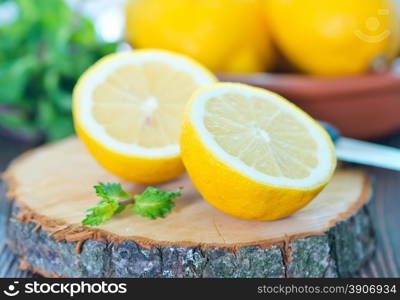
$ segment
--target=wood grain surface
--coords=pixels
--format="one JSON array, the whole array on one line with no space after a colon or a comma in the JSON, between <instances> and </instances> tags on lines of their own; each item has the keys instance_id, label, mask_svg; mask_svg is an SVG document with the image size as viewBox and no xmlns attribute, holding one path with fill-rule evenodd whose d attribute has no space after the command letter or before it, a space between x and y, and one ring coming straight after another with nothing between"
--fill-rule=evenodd
<instances>
[{"instance_id":1,"label":"wood grain surface","mask_svg":"<svg viewBox=\"0 0 400 300\"><path fill-rule=\"evenodd\" d=\"M369 175L356 168L337 168L332 179L326 188L308 205L290 216L271 222L260 222L237 219L221 212L203 200L186 174L173 180L154 186L163 190L175 190L180 187L184 190L182 196L176 199L176 206L168 217L151 220L132 214L127 210L105 223L95 227L96 232L100 230L114 241L130 239L152 245L189 245L208 247L216 246L236 248L248 245L269 245L303 237L322 234L336 224L357 212L369 200L371 192ZM4 175L9 191L9 198L26 208L31 220L35 220L45 231L67 240L69 234L76 236L77 232L90 233L88 229L83 229L80 223L85 216L87 208L95 205L99 201L92 188L99 182L119 182L120 180L101 167L88 153L78 138L68 138L60 142L40 147L26 153L13 162ZM125 190L132 194L143 193L144 185L125 182L121 182ZM36 219L32 214L37 215Z\"/></svg>"},{"instance_id":2,"label":"wood grain surface","mask_svg":"<svg viewBox=\"0 0 400 300\"><path fill-rule=\"evenodd\" d=\"M371 204L373 219L377 234L378 246L378 250L372 260L368 262L360 272L358 276L365 277L400 277L400 258L398 255L398 250L400 246L400 234L397 232L400 227L400 203L399 199L400 185L400 173L392 171L375 168L364 168L373 176L375 183L375 197ZM18 270L18 260L7 247L4 226L10 208L8 206L6 201L0 201L0 277L26 277L37 276L25 271ZM0 139L0 169L3 170L12 158L30 147L28 145L22 144L3 139ZM400 147L400 134L386 139L382 141L386 144ZM4 198L4 191L0 189L0 193Z\"/></svg>"}]
</instances>

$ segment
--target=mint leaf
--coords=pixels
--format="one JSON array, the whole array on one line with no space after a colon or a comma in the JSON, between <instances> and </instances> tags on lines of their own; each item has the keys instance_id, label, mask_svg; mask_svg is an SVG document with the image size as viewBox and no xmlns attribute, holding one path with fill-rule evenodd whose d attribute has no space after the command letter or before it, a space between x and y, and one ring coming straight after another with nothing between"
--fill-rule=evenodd
<instances>
[{"instance_id":1,"label":"mint leaf","mask_svg":"<svg viewBox=\"0 0 400 300\"><path fill-rule=\"evenodd\" d=\"M164 218L166 214L168 214L175 205L175 204L172 200L177 197L181 195L181 190L179 189L175 192L169 191L165 191L152 187L147 187L144 192L140 195L134 195L135 203L132 207L132 211L142 216L150 219L154 219L158 217Z\"/></svg>"},{"instance_id":2,"label":"mint leaf","mask_svg":"<svg viewBox=\"0 0 400 300\"><path fill-rule=\"evenodd\" d=\"M97 195L102 200L95 206L87 209L88 213L82 223L83 225L96 226L108 220L125 209L128 204L132 203L132 212L151 219L154 219L158 217L164 218L176 204L172 200L181 195L181 188L174 192L172 191L165 191L152 187L147 187L143 193L132 198L130 194L123 190L120 184L116 183L100 183L94 186Z\"/></svg>"},{"instance_id":3,"label":"mint leaf","mask_svg":"<svg viewBox=\"0 0 400 300\"><path fill-rule=\"evenodd\" d=\"M2 113L0 108L0 133L29 141L54 141L73 134L74 130L72 124L71 101L73 88L81 74L90 66L105 55L115 52L118 43L107 43L98 38L93 21L82 15L80 9L80 1L73 1L74 5L69 5L63 0L0 0L0 4L8 2L16 11L15 18L11 17L9 22L0 22L0 106L6 106L20 113L12 115L12 121ZM15 127L11 122L19 125Z\"/></svg>"},{"instance_id":4,"label":"mint leaf","mask_svg":"<svg viewBox=\"0 0 400 300\"><path fill-rule=\"evenodd\" d=\"M92 226L99 225L109 219L115 214L119 207L119 205L117 201L101 201L100 203L93 207L88 209L87 211L90 212L82 222L83 225L90 225Z\"/></svg>"},{"instance_id":5,"label":"mint leaf","mask_svg":"<svg viewBox=\"0 0 400 300\"><path fill-rule=\"evenodd\" d=\"M125 198L129 198L132 196L131 195L122 189L121 184L117 183L98 183L100 184L94 186L97 195L104 200L113 200L117 201L121 200Z\"/></svg>"},{"instance_id":6,"label":"mint leaf","mask_svg":"<svg viewBox=\"0 0 400 300\"><path fill-rule=\"evenodd\" d=\"M90 213L86 217L82 222L83 225L99 225L109 219L116 214L120 213L126 208L127 204L119 204L119 201L132 197L127 192L123 190L120 184L112 183L100 183L94 186L96 193L102 200L95 206L86 210Z\"/></svg>"}]
</instances>

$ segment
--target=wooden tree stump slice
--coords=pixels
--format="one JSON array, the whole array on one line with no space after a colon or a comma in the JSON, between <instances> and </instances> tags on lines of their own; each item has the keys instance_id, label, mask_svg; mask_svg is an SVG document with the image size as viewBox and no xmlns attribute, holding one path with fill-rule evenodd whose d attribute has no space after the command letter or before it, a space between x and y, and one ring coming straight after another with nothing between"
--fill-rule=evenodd
<instances>
[{"instance_id":1,"label":"wooden tree stump slice","mask_svg":"<svg viewBox=\"0 0 400 300\"><path fill-rule=\"evenodd\" d=\"M324 277L351 276L371 254L374 248L373 233L367 206L371 191L370 180L364 172L354 169L337 169L332 181L323 192L306 207L289 217L271 222L261 222L240 220L229 216L217 210L204 201L186 176L159 186L164 189L173 189L183 186L183 196L177 199L173 212L164 219L148 220L126 211L98 227L88 227L80 225L86 209L94 205L98 200L92 187L95 183L121 181L102 169L87 153L78 139L71 138L61 142L42 147L27 153L11 164L4 177L8 187L8 198L12 203L8 229L10 247L21 259L21 267L49 276L82 277ZM146 186L123 182L123 187L132 192L141 192Z\"/></svg>"}]
</instances>

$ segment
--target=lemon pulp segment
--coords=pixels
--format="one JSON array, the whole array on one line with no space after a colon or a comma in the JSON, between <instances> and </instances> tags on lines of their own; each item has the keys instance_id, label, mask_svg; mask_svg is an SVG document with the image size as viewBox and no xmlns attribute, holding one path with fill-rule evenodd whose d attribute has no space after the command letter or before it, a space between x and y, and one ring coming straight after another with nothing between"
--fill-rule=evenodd
<instances>
[{"instance_id":1,"label":"lemon pulp segment","mask_svg":"<svg viewBox=\"0 0 400 300\"><path fill-rule=\"evenodd\" d=\"M192 78L183 72L174 70L168 65L157 63L146 63L140 66L132 65L125 66L118 69L106 78L104 82L96 87L93 94L93 103L92 110L93 116L98 124L102 125L106 132L116 140L124 143L133 144L148 148L156 147L156 148L177 143L180 132L182 111L191 94L196 88L196 84Z\"/></svg>"},{"instance_id":2,"label":"lemon pulp segment","mask_svg":"<svg viewBox=\"0 0 400 300\"><path fill-rule=\"evenodd\" d=\"M206 105L204 120L205 127L213 136L218 145L226 152L242 161L246 165L270 176L282 176L290 178L304 178L310 175L310 170L318 165L316 155L317 145L308 132L307 128L289 114L273 104L257 97L248 97L241 95L226 94L223 101L217 98L210 99Z\"/></svg>"}]
</instances>

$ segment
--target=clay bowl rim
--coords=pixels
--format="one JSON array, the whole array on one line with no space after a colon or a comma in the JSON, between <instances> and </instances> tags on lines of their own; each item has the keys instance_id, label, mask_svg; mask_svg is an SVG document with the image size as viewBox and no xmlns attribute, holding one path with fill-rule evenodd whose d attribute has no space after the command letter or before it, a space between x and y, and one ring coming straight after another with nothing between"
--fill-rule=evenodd
<instances>
[{"instance_id":1,"label":"clay bowl rim","mask_svg":"<svg viewBox=\"0 0 400 300\"><path fill-rule=\"evenodd\" d=\"M307 102L324 101L324 98L333 98L337 101L343 100L344 96L354 95L358 97L361 94L377 93L391 91L400 91L400 67L381 73L369 73L355 76L351 76L328 78L314 77L302 74L280 73L217 73L219 80L231 82L238 82L273 90L284 93L293 97L297 97L300 99L292 99L296 102Z\"/></svg>"}]
</instances>

